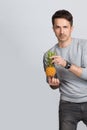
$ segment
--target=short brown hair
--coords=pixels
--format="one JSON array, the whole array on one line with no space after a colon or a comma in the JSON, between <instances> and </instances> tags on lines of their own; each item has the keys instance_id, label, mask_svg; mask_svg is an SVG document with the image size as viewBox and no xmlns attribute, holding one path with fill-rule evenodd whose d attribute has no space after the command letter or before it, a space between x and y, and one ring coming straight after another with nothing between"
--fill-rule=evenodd
<instances>
[{"instance_id":1,"label":"short brown hair","mask_svg":"<svg viewBox=\"0 0 87 130\"><path fill-rule=\"evenodd\" d=\"M63 18L69 21L71 26L73 25L73 18L72 14L68 11L63 9L64 10L59 10L54 13L52 17L52 23L54 26L54 20L57 18Z\"/></svg>"}]
</instances>

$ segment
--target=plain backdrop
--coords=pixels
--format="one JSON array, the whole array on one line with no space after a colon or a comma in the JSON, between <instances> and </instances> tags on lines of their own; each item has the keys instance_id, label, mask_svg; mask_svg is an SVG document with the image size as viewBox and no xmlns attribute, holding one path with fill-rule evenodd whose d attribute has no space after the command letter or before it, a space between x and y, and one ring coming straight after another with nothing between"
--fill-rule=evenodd
<instances>
[{"instance_id":1,"label":"plain backdrop","mask_svg":"<svg viewBox=\"0 0 87 130\"><path fill-rule=\"evenodd\" d=\"M74 30L72 34L73 37L87 38L87 16L86 14L87 10L87 6L86 1L78 0L22 0L0 0L0 130L58 130L59 125L58 124L58 112L59 98L60 94L58 89L53 91L48 85L45 80L45 74L43 68L43 56L44 52L54 45L57 41L52 29L51 17L56 10L62 9L66 9L70 11L73 15L74 19ZM85 125L81 121L78 125L78 130L87 129Z\"/></svg>"}]
</instances>

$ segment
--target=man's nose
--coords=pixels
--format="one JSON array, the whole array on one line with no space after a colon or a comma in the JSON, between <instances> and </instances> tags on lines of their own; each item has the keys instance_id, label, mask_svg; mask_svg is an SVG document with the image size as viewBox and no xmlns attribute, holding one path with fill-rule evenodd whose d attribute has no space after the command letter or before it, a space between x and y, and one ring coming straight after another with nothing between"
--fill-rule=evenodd
<instances>
[{"instance_id":1,"label":"man's nose","mask_svg":"<svg viewBox=\"0 0 87 130\"><path fill-rule=\"evenodd\" d=\"M61 35L62 34L63 34L64 31L62 27L60 30Z\"/></svg>"}]
</instances>

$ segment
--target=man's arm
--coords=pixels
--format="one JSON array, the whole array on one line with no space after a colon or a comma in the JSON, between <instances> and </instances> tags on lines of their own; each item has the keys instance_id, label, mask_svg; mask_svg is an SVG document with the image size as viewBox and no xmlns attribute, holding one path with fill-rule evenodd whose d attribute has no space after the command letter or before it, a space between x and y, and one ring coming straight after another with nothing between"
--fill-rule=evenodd
<instances>
[{"instance_id":1,"label":"man's arm","mask_svg":"<svg viewBox=\"0 0 87 130\"><path fill-rule=\"evenodd\" d=\"M69 71L70 71L76 75L76 76L81 77L82 73L82 68L78 66L72 64L70 68L69 67Z\"/></svg>"},{"instance_id":2,"label":"man's arm","mask_svg":"<svg viewBox=\"0 0 87 130\"><path fill-rule=\"evenodd\" d=\"M77 76L85 80L87 80L87 67L85 67L83 68L73 64L71 64L70 68L68 70ZM65 68L65 67L67 63L66 59L65 61L61 56L53 56L50 58L53 58L53 63L54 63L61 66Z\"/></svg>"}]
</instances>

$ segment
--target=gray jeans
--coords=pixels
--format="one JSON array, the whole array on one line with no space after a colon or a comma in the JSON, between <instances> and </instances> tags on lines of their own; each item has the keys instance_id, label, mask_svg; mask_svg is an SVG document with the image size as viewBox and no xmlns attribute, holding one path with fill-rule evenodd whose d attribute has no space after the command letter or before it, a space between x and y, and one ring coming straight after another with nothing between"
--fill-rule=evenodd
<instances>
[{"instance_id":1,"label":"gray jeans","mask_svg":"<svg viewBox=\"0 0 87 130\"><path fill-rule=\"evenodd\" d=\"M87 102L81 103L74 103L66 101L62 101L61 99L59 106L59 130L76 130L77 129L77 125L79 121L83 121L87 126Z\"/></svg>"}]
</instances>

